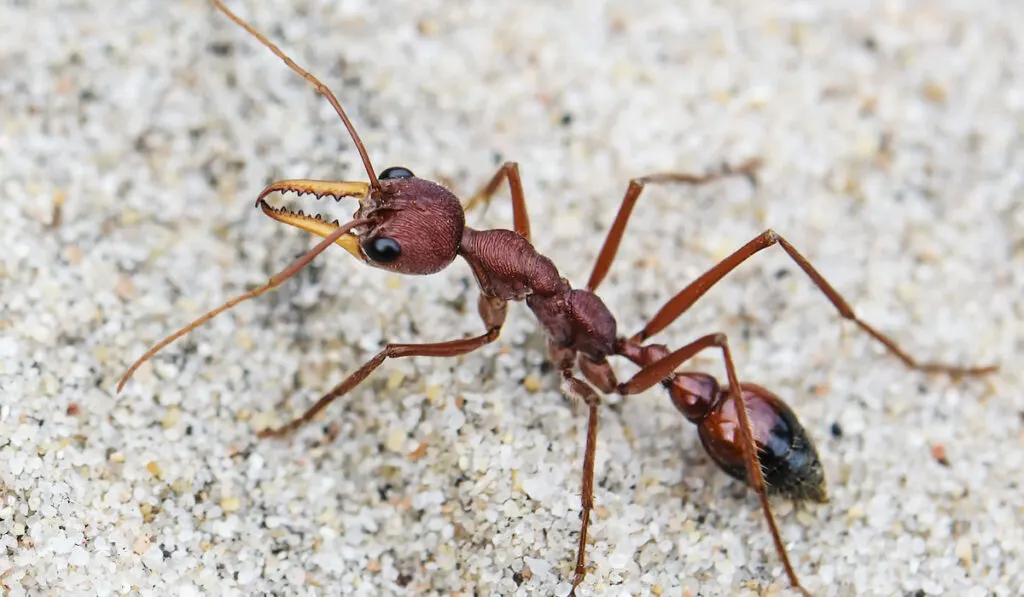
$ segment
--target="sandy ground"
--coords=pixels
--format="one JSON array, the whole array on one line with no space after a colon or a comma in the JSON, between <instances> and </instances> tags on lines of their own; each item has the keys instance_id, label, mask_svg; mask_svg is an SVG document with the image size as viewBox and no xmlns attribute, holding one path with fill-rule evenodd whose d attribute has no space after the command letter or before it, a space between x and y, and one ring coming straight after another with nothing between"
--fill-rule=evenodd
<instances>
[{"instance_id":1,"label":"sandy ground","mask_svg":"<svg viewBox=\"0 0 1024 597\"><path fill-rule=\"evenodd\" d=\"M514 306L500 341L463 359L393 361L289 440L256 441L255 431L296 415L388 341L427 342L480 332L473 277L461 261L435 277L401 278L363 267L341 250L331 250L280 290L237 308L167 349L115 395L118 376L145 348L191 319L281 269L314 241L251 208L261 186L282 176L365 180L354 148L328 105L286 67L205 3L13 2L0 3L0 581L8 595L566 595L575 551L585 416L569 409L545 360L543 333L526 308ZM983 381L912 373L838 315L784 254L773 248L744 265L657 339L675 347L710 331L730 335L741 377L773 388L791 403L820 447L833 499L824 507L773 501L795 567L814 595L1024 595L1024 508L1018 472L1024 469L1024 134L1024 7L1003 0L810 3L799 2L277 1L232 4L336 90L355 121L377 168L400 164L468 195L507 158L520 162L536 245L582 286L630 177L666 170L701 172L758 155L766 162L757 188L735 179L702 188L651 188L640 201L617 262L600 293L631 334L685 283L770 225L805 253L866 319L922 358L1003 366ZM690 426L657 389L602 408L589 574L581 595L773 595L790 593L753 494L714 468ZM470 224L509 228L512 214L504 195ZM691 365L721 375L720 359L708 353Z\"/></svg>"}]
</instances>

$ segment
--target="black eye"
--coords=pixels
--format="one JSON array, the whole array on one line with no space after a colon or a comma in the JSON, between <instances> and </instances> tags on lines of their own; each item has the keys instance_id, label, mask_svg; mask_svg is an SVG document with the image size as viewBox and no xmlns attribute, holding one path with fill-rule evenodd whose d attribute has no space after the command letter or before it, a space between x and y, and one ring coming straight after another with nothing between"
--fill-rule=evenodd
<instances>
[{"instance_id":1,"label":"black eye","mask_svg":"<svg viewBox=\"0 0 1024 597\"><path fill-rule=\"evenodd\" d=\"M381 180L402 179L415 177L412 171L404 167L389 167L380 173L379 178Z\"/></svg>"},{"instance_id":2,"label":"black eye","mask_svg":"<svg viewBox=\"0 0 1024 597\"><path fill-rule=\"evenodd\" d=\"M369 259L375 262L382 263L389 263L395 260L400 256L401 252L399 244L393 238L378 237L365 242L362 246L363 250Z\"/></svg>"}]
</instances>

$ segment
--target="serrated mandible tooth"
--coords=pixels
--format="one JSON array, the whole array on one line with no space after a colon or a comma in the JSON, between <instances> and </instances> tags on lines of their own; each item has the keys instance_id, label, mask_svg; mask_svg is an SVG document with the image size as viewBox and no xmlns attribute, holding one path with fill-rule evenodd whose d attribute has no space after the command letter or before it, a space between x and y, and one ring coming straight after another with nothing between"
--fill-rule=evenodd
<instances>
[{"instance_id":1,"label":"serrated mandible tooth","mask_svg":"<svg viewBox=\"0 0 1024 597\"><path fill-rule=\"evenodd\" d=\"M370 183L341 181L328 181L305 179L294 179L292 180L281 180L267 185L258 197L257 204L269 194L274 192L289 193L294 193L301 197L307 194L311 194L320 199L325 196L333 196L337 202L342 198L351 197L363 200L370 196Z\"/></svg>"}]
</instances>

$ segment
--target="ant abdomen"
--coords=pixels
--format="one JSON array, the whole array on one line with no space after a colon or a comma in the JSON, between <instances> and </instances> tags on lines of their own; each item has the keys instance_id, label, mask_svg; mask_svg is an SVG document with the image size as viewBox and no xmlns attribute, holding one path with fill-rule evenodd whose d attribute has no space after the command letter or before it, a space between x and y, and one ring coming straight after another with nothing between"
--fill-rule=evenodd
<instances>
[{"instance_id":1,"label":"ant abdomen","mask_svg":"<svg viewBox=\"0 0 1024 597\"><path fill-rule=\"evenodd\" d=\"M751 383L740 383L768 493L782 494L793 499L823 502L828 500L823 470L815 446L793 412L783 400L765 388ZM676 373L671 381L666 381L673 403L689 420L697 425L701 441L707 452L723 471L737 479L749 484L734 396L730 388L720 388L716 378L704 373Z\"/></svg>"}]
</instances>

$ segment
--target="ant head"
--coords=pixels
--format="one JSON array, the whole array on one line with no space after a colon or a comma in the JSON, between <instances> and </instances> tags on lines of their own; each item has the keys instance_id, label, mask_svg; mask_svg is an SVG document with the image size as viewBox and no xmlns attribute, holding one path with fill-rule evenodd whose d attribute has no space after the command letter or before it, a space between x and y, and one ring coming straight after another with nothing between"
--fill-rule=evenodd
<instances>
[{"instance_id":1,"label":"ant head","mask_svg":"<svg viewBox=\"0 0 1024 597\"><path fill-rule=\"evenodd\" d=\"M463 208L455 195L437 183L416 177L408 168L392 167L382 171L379 177L380 191L370 193L369 198L361 203L355 217L372 222L359 233L359 247L366 261L372 266L398 273L418 275L432 274L448 266L458 254L465 223Z\"/></svg>"},{"instance_id":2,"label":"ant head","mask_svg":"<svg viewBox=\"0 0 1024 597\"><path fill-rule=\"evenodd\" d=\"M359 222L353 232L341 235L336 242L357 258L375 267L402 274L423 275L435 273L448 266L458 255L465 222L463 209L457 197L439 184L416 177L408 168L392 167L383 171L377 180L370 183L303 180L285 180L276 182L266 187L257 200L257 206L274 219L324 237L329 236L341 226L338 221L328 222L319 217L271 207L262 198L275 191L312 194L319 198L329 196L339 200L343 197L357 197L361 205L354 216Z\"/></svg>"},{"instance_id":3,"label":"ant head","mask_svg":"<svg viewBox=\"0 0 1024 597\"><path fill-rule=\"evenodd\" d=\"M369 183L302 180L278 181L266 187L257 200L257 205L270 217L325 237L330 237L357 258L379 268L405 274L430 274L441 270L453 261L458 253L464 226L464 213L457 198L438 184L415 177L410 170L400 167L387 168L377 178L365 147L341 104L333 92L316 77L297 64L270 41L218 0L214 0L215 6L281 59L294 71L313 84L317 91L327 99L343 122L358 152L369 179ZM318 216L308 216L270 207L262 199L273 191L288 191L335 197L358 197L361 203L355 220L345 225L325 221Z\"/></svg>"}]
</instances>

